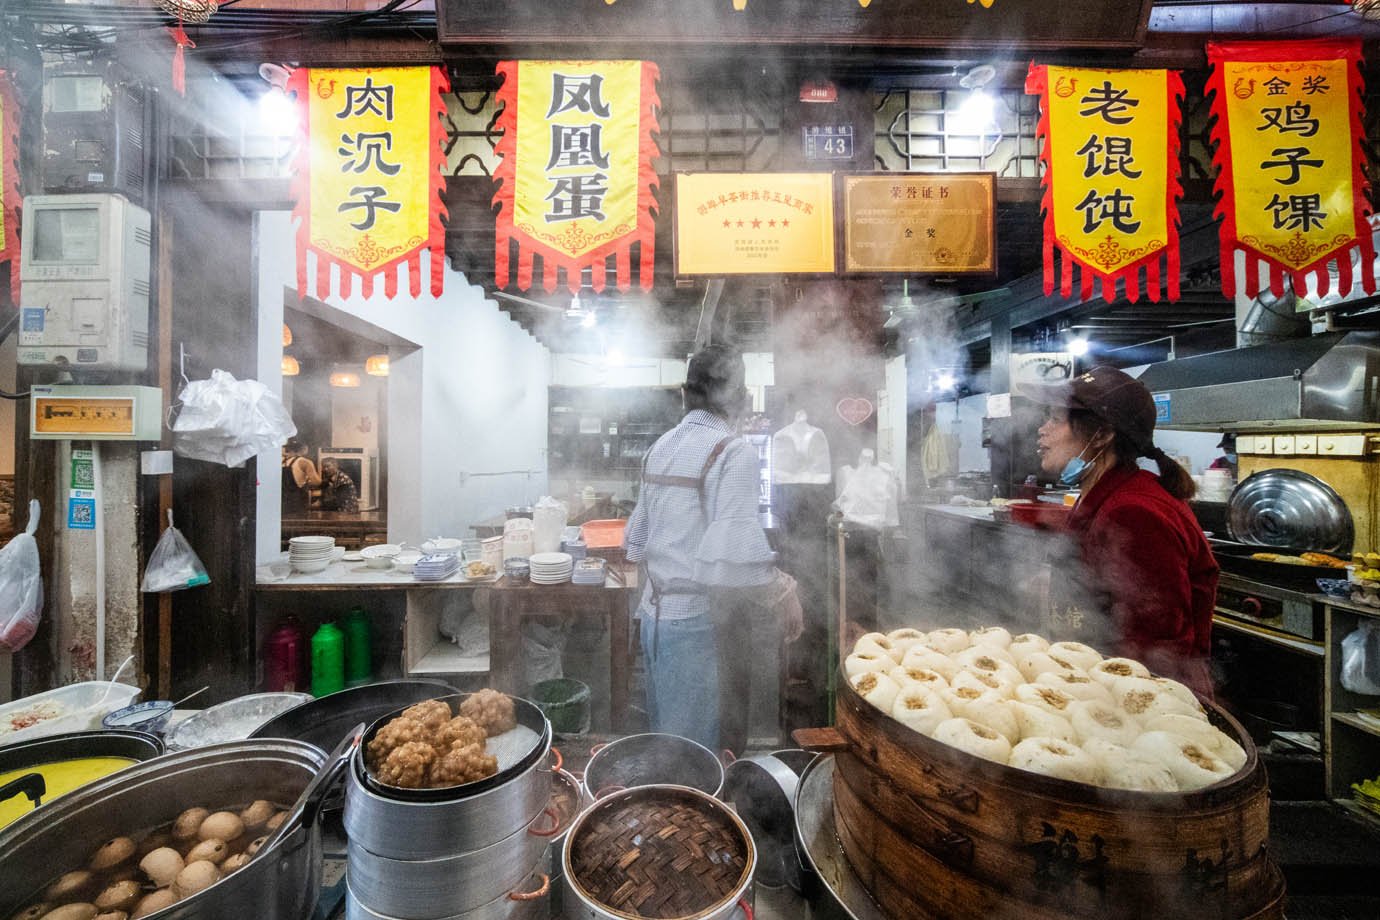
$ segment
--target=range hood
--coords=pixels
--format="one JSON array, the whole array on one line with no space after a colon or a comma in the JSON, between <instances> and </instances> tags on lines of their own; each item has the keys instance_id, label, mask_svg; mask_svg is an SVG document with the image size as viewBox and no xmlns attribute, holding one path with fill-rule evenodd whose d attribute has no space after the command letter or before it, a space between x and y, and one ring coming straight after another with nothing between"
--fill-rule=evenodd
<instances>
[{"instance_id":1,"label":"range hood","mask_svg":"<svg viewBox=\"0 0 1380 920\"><path fill-rule=\"evenodd\" d=\"M1151 365L1139 378L1155 396L1159 418L1157 428L1176 430L1240 431L1326 431L1380 428L1380 332L1334 332L1253 347L1234 349Z\"/></svg>"}]
</instances>

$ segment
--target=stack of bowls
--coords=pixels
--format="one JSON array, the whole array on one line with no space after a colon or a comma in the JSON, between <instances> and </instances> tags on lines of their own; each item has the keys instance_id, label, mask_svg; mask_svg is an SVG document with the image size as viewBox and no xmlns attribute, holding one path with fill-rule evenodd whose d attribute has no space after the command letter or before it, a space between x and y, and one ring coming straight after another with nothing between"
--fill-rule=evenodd
<instances>
[{"instance_id":1,"label":"stack of bowls","mask_svg":"<svg viewBox=\"0 0 1380 920\"><path fill-rule=\"evenodd\" d=\"M503 562L504 574L509 582L518 584L528 582L531 572L528 557L510 557Z\"/></svg>"},{"instance_id":2,"label":"stack of bowls","mask_svg":"<svg viewBox=\"0 0 1380 920\"><path fill-rule=\"evenodd\" d=\"M289 561L295 571L302 573L315 573L323 571L332 561L335 545L335 538L328 536L300 536L289 539Z\"/></svg>"}]
</instances>

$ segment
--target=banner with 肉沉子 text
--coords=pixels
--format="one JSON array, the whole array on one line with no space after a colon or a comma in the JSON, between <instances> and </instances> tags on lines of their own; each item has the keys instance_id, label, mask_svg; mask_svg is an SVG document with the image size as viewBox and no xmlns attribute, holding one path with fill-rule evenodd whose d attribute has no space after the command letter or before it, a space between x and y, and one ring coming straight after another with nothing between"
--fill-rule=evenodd
<instances>
[{"instance_id":1,"label":"banner with \u8089\u6c89\u5b50 text","mask_svg":"<svg viewBox=\"0 0 1380 920\"><path fill-rule=\"evenodd\" d=\"M583 270L591 269L590 285L597 291L603 291L609 258L614 259L618 289L627 290L631 284L632 245L639 245L639 285L646 291L653 286L656 175L653 164L659 152L655 142L658 68L650 62L630 61L502 61L496 68L503 81L497 97L502 109L496 124L503 135L495 148L501 159L493 177L498 186L493 201L501 206L496 221L495 282L500 289L509 285L512 247L517 246L517 288L531 288L535 256L541 256L543 287L549 292L557 287L559 270L564 270L566 286L573 292L580 290Z\"/></svg>"},{"instance_id":2,"label":"banner with \u8089\u6c89\u5b50 text","mask_svg":"<svg viewBox=\"0 0 1380 920\"><path fill-rule=\"evenodd\" d=\"M1177 71L1084 69L1031 64L1025 91L1042 97L1038 134L1043 143L1040 155L1044 166L1044 292L1054 291L1055 249L1060 252L1062 296L1072 296L1074 264L1081 270L1081 298L1092 298L1097 281L1107 302L1115 299L1117 280L1122 281L1128 301L1140 299L1142 272L1147 299L1159 301L1163 292L1171 302L1179 297L1179 245L1177 200L1182 196L1178 159L1179 104L1185 90Z\"/></svg>"},{"instance_id":3,"label":"banner with \u8089\u6c89\u5b50 text","mask_svg":"<svg viewBox=\"0 0 1380 920\"><path fill-rule=\"evenodd\" d=\"M307 253L315 255L315 294L322 298L330 293L330 266L339 268L339 296L351 297L354 276L359 276L364 297L372 296L376 276L382 273L386 297L396 296L399 268L406 264L411 295L421 294L421 252L430 250L430 293L440 296L444 271L443 187L444 142L442 93L450 87L441 67L349 68L301 68L292 73L287 88L297 96L301 142L296 174L297 268L299 295L309 294Z\"/></svg>"},{"instance_id":4,"label":"banner with \u8089\u6c89\u5b50 text","mask_svg":"<svg viewBox=\"0 0 1380 920\"><path fill-rule=\"evenodd\" d=\"M20 257L18 227L22 204L19 173L19 136L21 117L9 73L0 69L0 265L8 262L12 305L17 307L19 303L20 273Z\"/></svg>"},{"instance_id":5,"label":"banner with \u8089\u6c89\u5b50 text","mask_svg":"<svg viewBox=\"0 0 1380 920\"><path fill-rule=\"evenodd\" d=\"M1313 275L1320 296L1330 292L1329 264L1336 267L1338 294L1347 295L1353 288L1353 250L1359 251L1359 279L1365 293L1375 292L1374 247L1368 222L1367 183L1364 175L1362 46L1359 40L1309 40L1281 42L1207 43L1207 55L1212 70L1207 87L1212 96L1213 131L1219 200L1221 269L1224 294L1236 295L1235 252L1245 253L1244 293L1252 298L1260 292L1261 265L1267 267L1270 291L1283 295L1287 276L1295 292L1305 292L1309 274Z\"/></svg>"}]
</instances>

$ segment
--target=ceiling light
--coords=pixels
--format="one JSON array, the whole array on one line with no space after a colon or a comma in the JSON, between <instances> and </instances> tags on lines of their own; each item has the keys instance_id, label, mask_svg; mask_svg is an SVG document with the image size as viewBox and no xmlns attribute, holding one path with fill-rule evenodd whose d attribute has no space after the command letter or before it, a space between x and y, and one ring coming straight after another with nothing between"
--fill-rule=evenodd
<instances>
[{"instance_id":1,"label":"ceiling light","mask_svg":"<svg viewBox=\"0 0 1380 920\"><path fill-rule=\"evenodd\" d=\"M955 389L957 381L953 373L943 372L936 379L936 385L940 390L947 391Z\"/></svg>"},{"instance_id":2,"label":"ceiling light","mask_svg":"<svg viewBox=\"0 0 1380 920\"><path fill-rule=\"evenodd\" d=\"M281 374L284 376L297 376L300 372L300 365L298 361L294 356L288 355L283 355L281 362Z\"/></svg>"},{"instance_id":3,"label":"ceiling light","mask_svg":"<svg viewBox=\"0 0 1380 920\"><path fill-rule=\"evenodd\" d=\"M331 373L329 378L329 382L332 387L349 388L357 388L361 386L361 379L358 373L351 371L338 371Z\"/></svg>"},{"instance_id":4,"label":"ceiling light","mask_svg":"<svg viewBox=\"0 0 1380 920\"><path fill-rule=\"evenodd\" d=\"M1087 338L1080 336L1076 336L1068 342L1067 349L1070 354L1076 357L1081 357L1087 354L1090 349L1090 344Z\"/></svg>"},{"instance_id":5,"label":"ceiling light","mask_svg":"<svg viewBox=\"0 0 1380 920\"><path fill-rule=\"evenodd\" d=\"M976 135L993 133L995 128L995 99L983 89L974 89L952 116L952 133Z\"/></svg>"},{"instance_id":6,"label":"ceiling light","mask_svg":"<svg viewBox=\"0 0 1380 920\"><path fill-rule=\"evenodd\" d=\"M258 112L260 125L269 136L286 137L296 133L298 126L298 109L282 90L274 88L264 93L258 100Z\"/></svg>"},{"instance_id":7,"label":"ceiling light","mask_svg":"<svg viewBox=\"0 0 1380 920\"><path fill-rule=\"evenodd\" d=\"M390 368L388 354L377 354L367 357L365 364L365 373L372 376L383 377L388 377Z\"/></svg>"},{"instance_id":8,"label":"ceiling light","mask_svg":"<svg viewBox=\"0 0 1380 920\"><path fill-rule=\"evenodd\" d=\"M293 335L288 325L285 322L282 327L282 346L286 348L292 344L293 340Z\"/></svg>"}]
</instances>

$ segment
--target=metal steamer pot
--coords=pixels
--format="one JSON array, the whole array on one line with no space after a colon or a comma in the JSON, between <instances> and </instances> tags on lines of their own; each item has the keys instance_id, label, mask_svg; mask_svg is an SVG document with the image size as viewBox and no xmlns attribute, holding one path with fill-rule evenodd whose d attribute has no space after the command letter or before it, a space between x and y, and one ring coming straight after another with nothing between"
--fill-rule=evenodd
<instances>
[{"instance_id":1,"label":"metal steamer pot","mask_svg":"<svg viewBox=\"0 0 1380 920\"><path fill-rule=\"evenodd\" d=\"M700 790L682 786L655 785L650 788L699 799L702 807L715 810L729 819L741 835L747 858L743 876L733 891L718 904L698 913L678 920L754 920L753 889L757 855L752 836L747 827L728 806ZM620 798L648 791L649 787L637 787L607 794L582 811L569 830L561 856L562 897L565 920L629 920L630 915L618 911L591 898L572 874L571 851L590 817L606 807L618 807Z\"/></svg>"},{"instance_id":2,"label":"metal steamer pot","mask_svg":"<svg viewBox=\"0 0 1380 920\"><path fill-rule=\"evenodd\" d=\"M327 763L327 755L312 745L284 738L227 742L168 755L132 767L83 788L23 817L0 833L0 916L9 916L31 903L35 890L67 869L84 866L98 843L172 820L182 809L196 805L230 806L261 798L283 805L297 803L278 837L242 869L188 898L150 916L151 920L221 920L232 917L252 917L256 920L304 920L311 916L319 896L322 868L318 799L299 800Z\"/></svg>"},{"instance_id":3,"label":"metal steamer pot","mask_svg":"<svg viewBox=\"0 0 1380 920\"><path fill-rule=\"evenodd\" d=\"M518 722L538 732L539 741L521 760L484 780L447 789L408 790L382 786L368 774L363 751L377 729L401 713L400 709L374 722L351 757L346 782L344 824L351 846L391 860L410 861L438 860L483 850L523 831L545 810L550 794L549 772L543 765L550 750L551 734L550 724L534 703L514 698ZM448 702L464 697L448 697Z\"/></svg>"},{"instance_id":4,"label":"metal steamer pot","mask_svg":"<svg viewBox=\"0 0 1380 920\"><path fill-rule=\"evenodd\" d=\"M727 765L723 799L730 803L751 832L758 851L757 883L772 888L788 885L797 892L801 890L801 868L795 851L794 834L794 806L800 774L815 756L803 750L783 750L767 754L735 759Z\"/></svg>"},{"instance_id":5,"label":"metal steamer pot","mask_svg":"<svg viewBox=\"0 0 1380 920\"><path fill-rule=\"evenodd\" d=\"M593 801L576 775L558 767L552 773L552 794L550 808L559 822L559 829L551 839L549 851L551 894L551 917L563 917L563 887L562 883L564 855L570 829L576 817ZM569 812L562 812L558 798L569 799Z\"/></svg>"},{"instance_id":6,"label":"metal steamer pot","mask_svg":"<svg viewBox=\"0 0 1380 920\"><path fill-rule=\"evenodd\" d=\"M718 757L707 748L689 739L674 735L657 733L645 733L627 736L594 748L584 774L585 786L592 798L598 799L623 789L651 785L677 785L697 789L717 798L723 789L724 769Z\"/></svg>"},{"instance_id":7,"label":"metal steamer pot","mask_svg":"<svg viewBox=\"0 0 1380 920\"><path fill-rule=\"evenodd\" d=\"M521 890L506 894L494 900L465 912L444 917L431 918L433 920L549 920L560 915L558 911L553 910L550 898L552 884L549 877L545 872L546 866L539 866L537 871L532 872L524 881ZM354 890L352 881L347 881L345 920L401 920L396 917L373 910L361 903Z\"/></svg>"}]
</instances>

